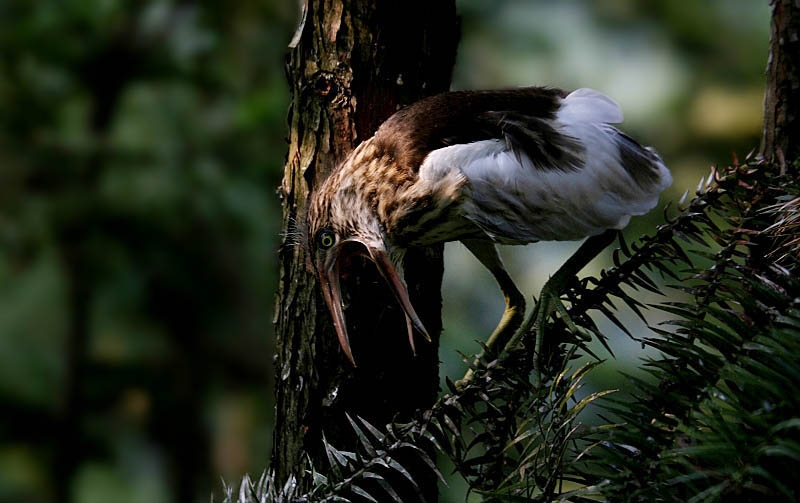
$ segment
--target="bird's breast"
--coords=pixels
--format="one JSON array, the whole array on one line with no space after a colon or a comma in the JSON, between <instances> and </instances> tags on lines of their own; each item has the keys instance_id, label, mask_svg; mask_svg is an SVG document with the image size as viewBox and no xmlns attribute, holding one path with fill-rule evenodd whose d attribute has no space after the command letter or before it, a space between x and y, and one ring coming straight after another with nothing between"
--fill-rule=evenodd
<instances>
[{"instance_id":1,"label":"bird's breast","mask_svg":"<svg viewBox=\"0 0 800 503\"><path fill-rule=\"evenodd\" d=\"M435 178L417 176L412 183L389 190L379 202L377 208L379 217L387 233L394 242L407 246L426 246L436 243L455 240L476 234L475 226L461 213L461 205L464 200L464 192L466 180L461 173L454 171Z\"/></svg>"}]
</instances>

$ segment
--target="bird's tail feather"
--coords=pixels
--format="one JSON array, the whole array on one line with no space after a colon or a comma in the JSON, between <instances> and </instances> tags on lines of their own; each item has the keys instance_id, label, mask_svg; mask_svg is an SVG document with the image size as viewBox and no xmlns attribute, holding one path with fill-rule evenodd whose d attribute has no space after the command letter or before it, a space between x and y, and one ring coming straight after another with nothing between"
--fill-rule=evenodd
<instances>
[{"instance_id":1,"label":"bird's tail feather","mask_svg":"<svg viewBox=\"0 0 800 503\"><path fill-rule=\"evenodd\" d=\"M620 107L614 100L598 91L587 88L581 88L570 93L564 100L558 112L559 117L562 121L569 122L582 122L616 124L623 122L623 113Z\"/></svg>"}]
</instances>

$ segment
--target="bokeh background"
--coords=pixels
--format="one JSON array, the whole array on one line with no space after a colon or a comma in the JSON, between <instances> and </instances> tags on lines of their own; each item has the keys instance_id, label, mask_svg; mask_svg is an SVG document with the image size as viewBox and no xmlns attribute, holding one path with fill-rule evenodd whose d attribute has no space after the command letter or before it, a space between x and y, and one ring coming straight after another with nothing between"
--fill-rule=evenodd
<instances>
[{"instance_id":1,"label":"bokeh background","mask_svg":"<svg viewBox=\"0 0 800 503\"><path fill-rule=\"evenodd\" d=\"M282 62L300 11L294 0L180 2L131 0L0 1L0 501L159 502L207 501L222 477L233 482L247 472L258 474L266 467L271 447L273 332L272 323L280 213L275 191L283 171L288 98ZM615 0L585 1L457 0L464 27L453 87L466 88L544 84L567 88L594 87L617 99L626 114L626 131L657 148L672 169L676 180L663 199L676 199L715 164L726 164L758 145L769 22L768 2L749 0ZM457 377L463 369L457 350L471 353L492 329L504 306L491 278L457 243L446 248L445 313L441 355L443 376ZM533 295L578 243L503 249L508 266L523 291ZM597 374L598 386L618 381L616 368L635 371L642 347L599 319L618 358ZM658 224L660 215L634 219L627 233L633 238ZM457 488L442 501L464 501ZM602 256L591 267L608 263Z\"/></svg>"}]
</instances>

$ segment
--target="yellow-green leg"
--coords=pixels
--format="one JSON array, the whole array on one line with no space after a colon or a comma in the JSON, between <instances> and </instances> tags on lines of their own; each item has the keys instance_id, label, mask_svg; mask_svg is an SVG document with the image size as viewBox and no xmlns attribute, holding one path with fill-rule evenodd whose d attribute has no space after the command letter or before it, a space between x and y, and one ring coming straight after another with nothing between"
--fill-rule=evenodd
<instances>
[{"instance_id":1,"label":"yellow-green leg","mask_svg":"<svg viewBox=\"0 0 800 503\"><path fill-rule=\"evenodd\" d=\"M462 242L467 248L493 275L505 298L506 307L500 321L486 342L486 348L493 355L506 346L523 320L525 311L525 301L523 296L516 286L505 268L501 258L494 243L486 240L463 240ZM456 383L457 387L462 387L472 379L472 370L468 370L463 379Z\"/></svg>"},{"instance_id":2,"label":"yellow-green leg","mask_svg":"<svg viewBox=\"0 0 800 503\"><path fill-rule=\"evenodd\" d=\"M539 300L531 314L522 326L509 341L504 350L510 351L518 347L523 336L531 331L535 332L534 367L538 373L540 363L544 334L544 326L549 316L554 312L558 312L570 331L585 340L590 340L592 335L589 331L575 325L561 301L561 294L581 269L615 240L618 234L618 230L608 230L602 234L588 238L581 246L559 269L546 283L542 289Z\"/></svg>"}]
</instances>

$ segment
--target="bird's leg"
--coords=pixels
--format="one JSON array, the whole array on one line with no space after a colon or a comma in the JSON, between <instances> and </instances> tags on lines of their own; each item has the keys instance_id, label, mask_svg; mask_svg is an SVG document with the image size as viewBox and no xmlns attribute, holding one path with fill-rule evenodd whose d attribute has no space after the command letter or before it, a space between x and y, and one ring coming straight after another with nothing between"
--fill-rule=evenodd
<instances>
[{"instance_id":1,"label":"bird's leg","mask_svg":"<svg viewBox=\"0 0 800 503\"><path fill-rule=\"evenodd\" d=\"M546 283L543 287L538 301L533 311L525 323L509 342L505 349L509 351L517 348L523 335L532 330L536 337L534 352L534 368L538 372L540 365L541 354L543 346L544 326L547 319L553 312L558 312L570 331L583 338L590 339L591 335L581 328L575 325L561 301L561 294L564 289L577 274L582 269L603 250L614 241L618 234L618 230L608 230L601 234L590 237L580 247L558 270Z\"/></svg>"},{"instance_id":2,"label":"bird's leg","mask_svg":"<svg viewBox=\"0 0 800 503\"><path fill-rule=\"evenodd\" d=\"M523 296L516 286L505 268L501 258L494 243L486 240L463 240L461 241L474 256L491 272L504 296L506 307L500 321L486 342L486 347L491 357L503 349L522 322L525 311L525 301ZM472 378L472 370L468 370L463 379L456 384L460 387ZM485 356L483 352L479 358Z\"/></svg>"}]
</instances>

